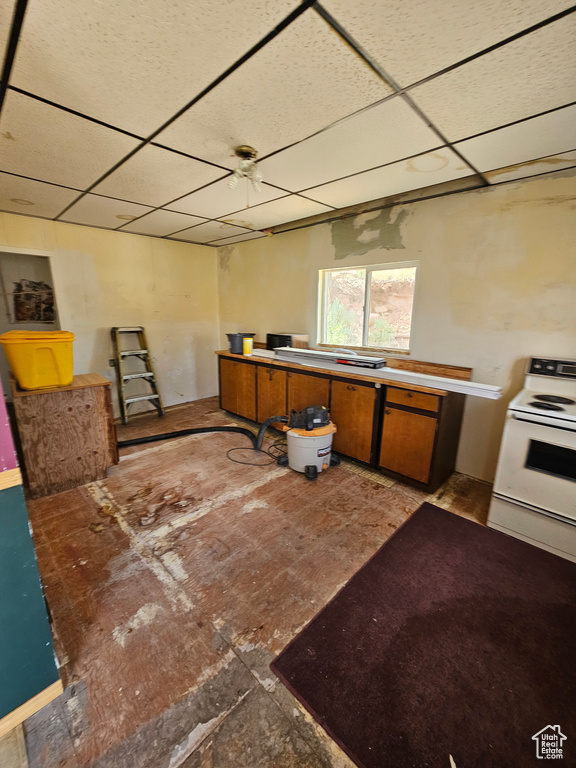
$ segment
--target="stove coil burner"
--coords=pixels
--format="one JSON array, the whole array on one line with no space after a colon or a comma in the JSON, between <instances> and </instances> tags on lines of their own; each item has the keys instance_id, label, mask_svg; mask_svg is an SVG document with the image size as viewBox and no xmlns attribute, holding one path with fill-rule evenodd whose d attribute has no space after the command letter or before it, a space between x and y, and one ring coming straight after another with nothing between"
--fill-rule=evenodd
<instances>
[{"instance_id":1,"label":"stove coil burner","mask_svg":"<svg viewBox=\"0 0 576 768\"><path fill-rule=\"evenodd\" d=\"M551 395L541 394L543 395L534 395L535 399L547 403L552 403L562 405L571 405L576 403L576 401L572 399L566 397Z\"/></svg>"},{"instance_id":2,"label":"stove coil burner","mask_svg":"<svg viewBox=\"0 0 576 768\"><path fill-rule=\"evenodd\" d=\"M544 410L557 411L564 411L565 409L559 405L553 404L555 403L534 401L530 403L529 402L529 406L540 409Z\"/></svg>"}]
</instances>

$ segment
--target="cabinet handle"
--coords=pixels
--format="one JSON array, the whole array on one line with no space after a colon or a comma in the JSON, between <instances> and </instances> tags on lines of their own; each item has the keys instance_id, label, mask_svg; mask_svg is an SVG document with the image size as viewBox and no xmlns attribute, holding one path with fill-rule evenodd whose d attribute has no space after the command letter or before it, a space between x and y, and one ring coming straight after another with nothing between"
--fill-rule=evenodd
<instances>
[{"instance_id":1,"label":"cabinet handle","mask_svg":"<svg viewBox=\"0 0 576 768\"><path fill-rule=\"evenodd\" d=\"M386 415L390 415L391 413L390 409L385 409L385 413Z\"/></svg>"},{"instance_id":2,"label":"cabinet handle","mask_svg":"<svg viewBox=\"0 0 576 768\"><path fill-rule=\"evenodd\" d=\"M356 387L349 385L347 385L347 390L352 391L356 391Z\"/></svg>"},{"instance_id":3,"label":"cabinet handle","mask_svg":"<svg viewBox=\"0 0 576 768\"><path fill-rule=\"evenodd\" d=\"M408 398L412 398L413 397L413 393L412 392L408 392L407 395Z\"/></svg>"},{"instance_id":4,"label":"cabinet handle","mask_svg":"<svg viewBox=\"0 0 576 768\"><path fill-rule=\"evenodd\" d=\"M272 382L273 376L273 371L272 369L268 369L269 375L269 382Z\"/></svg>"}]
</instances>

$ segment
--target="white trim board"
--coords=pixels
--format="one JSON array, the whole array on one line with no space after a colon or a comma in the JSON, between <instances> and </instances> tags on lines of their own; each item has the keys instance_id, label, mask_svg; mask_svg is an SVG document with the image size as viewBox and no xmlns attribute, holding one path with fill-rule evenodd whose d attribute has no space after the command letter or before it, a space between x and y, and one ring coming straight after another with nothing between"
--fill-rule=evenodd
<instances>
[{"instance_id":1,"label":"white trim board","mask_svg":"<svg viewBox=\"0 0 576 768\"><path fill-rule=\"evenodd\" d=\"M442 390L460 393L471 396L497 400L502 396L502 388L497 386L424 374L386 367L378 369L355 368L350 366L324 361L316 360L307 364L300 358L297 363L305 366L345 373L349 374L355 371L371 378L379 378L391 381L434 388ZM276 359L285 362L295 362L294 358L288 356L284 357L281 353L276 353Z\"/></svg>"}]
</instances>

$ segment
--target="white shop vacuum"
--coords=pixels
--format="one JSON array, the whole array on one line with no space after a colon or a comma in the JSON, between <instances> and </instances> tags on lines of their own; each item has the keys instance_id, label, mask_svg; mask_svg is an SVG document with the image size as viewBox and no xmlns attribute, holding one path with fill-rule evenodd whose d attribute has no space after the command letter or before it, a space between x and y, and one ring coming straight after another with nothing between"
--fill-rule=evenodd
<instances>
[{"instance_id":1,"label":"white shop vacuum","mask_svg":"<svg viewBox=\"0 0 576 768\"><path fill-rule=\"evenodd\" d=\"M281 429L286 431L288 455L278 458L279 465L288 465L291 469L305 474L308 479L316 479L317 475L331 466L340 464L339 458L332 454L333 435L337 431L336 426L331 421L327 409L323 406L310 406L300 412L292 411L289 418L285 416L276 416L268 418L261 426L257 437L256 449L261 448L263 437L267 427L273 423L282 424Z\"/></svg>"}]
</instances>

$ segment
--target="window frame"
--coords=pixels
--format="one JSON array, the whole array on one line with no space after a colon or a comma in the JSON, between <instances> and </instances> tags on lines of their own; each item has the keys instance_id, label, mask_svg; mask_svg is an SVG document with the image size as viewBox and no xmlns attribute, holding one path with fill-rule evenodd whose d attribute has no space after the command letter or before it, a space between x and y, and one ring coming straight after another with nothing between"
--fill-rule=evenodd
<instances>
[{"instance_id":1,"label":"window frame","mask_svg":"<svg viewBox=\"0 0 576 768\"><path fill-rule=\"evenodd\" d=\"M412 343L413 322L415 313L418 277L420 262L416 260L409 261L384 263L373 265L361 265L334 267L319 270L318 291L317 346L329 348L341 348L341 345L333 344L324 341L327 337L326 286L325 278L328 273L361 270L365 270L362 340L362 345L345 345L351 349L369 352L374 351L385 351L400 355L405 354L410 354ZM370 313L365 310L370 307L372 280L368 277L373 272L383 270L404 269L415 268L414 281L414 289L411 318L409 344L407 349L402 349L391 347L377 347L368 345L368 340Z\"/></svg>"}]
</instances>

